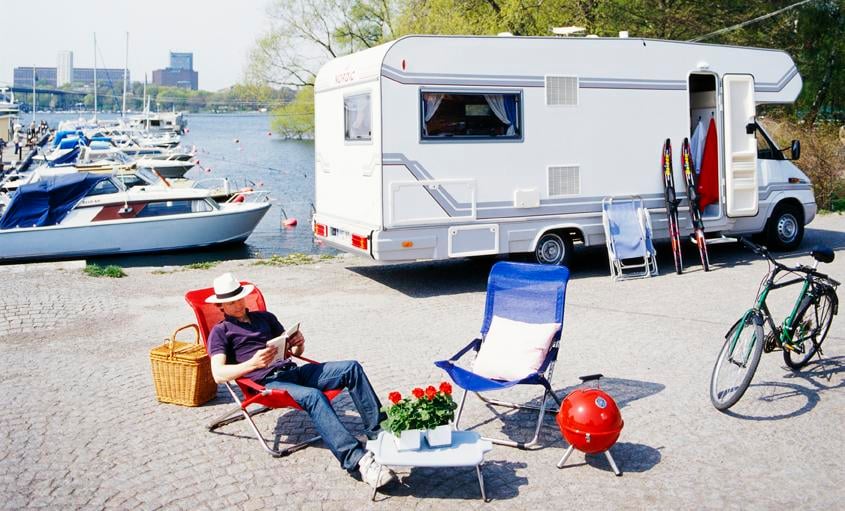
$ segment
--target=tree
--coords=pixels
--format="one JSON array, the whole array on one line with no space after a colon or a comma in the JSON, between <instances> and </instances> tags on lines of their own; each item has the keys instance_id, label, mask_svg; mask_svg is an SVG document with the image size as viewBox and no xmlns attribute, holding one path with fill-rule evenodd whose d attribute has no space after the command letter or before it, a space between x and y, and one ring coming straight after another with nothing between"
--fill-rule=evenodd
<instances>
[{"instance_id":1,"label":"tree","mask_svg":"<svg viewBox=\"0 0 845 511\"><path fill-rule=\"evenodd\" d=\"M274 110L272 116L272 130L286 138L302 138L313 133L314 129L314 90L313 86L304 86L299 89L294 100L288 104Z\"/></svg>"}]
</instances>

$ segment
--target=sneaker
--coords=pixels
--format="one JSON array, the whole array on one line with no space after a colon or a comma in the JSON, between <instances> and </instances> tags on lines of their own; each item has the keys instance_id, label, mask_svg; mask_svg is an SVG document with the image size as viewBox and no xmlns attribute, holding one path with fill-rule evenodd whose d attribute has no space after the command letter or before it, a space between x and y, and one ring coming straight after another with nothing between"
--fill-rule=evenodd
<instances>
[{"instance_id":1,"label":"sneaker","mask_svg":"<svg viewBox=\"0 0 845 511\"><path fill-rule=\"evenodd\" d=\"M396 480L396 474L390 468L384 467L375 461L373 453L368 451L361 459L357 465L361 474L362 480L372 487L377 489L391 482Z\"/></svg>"}]
</instances>

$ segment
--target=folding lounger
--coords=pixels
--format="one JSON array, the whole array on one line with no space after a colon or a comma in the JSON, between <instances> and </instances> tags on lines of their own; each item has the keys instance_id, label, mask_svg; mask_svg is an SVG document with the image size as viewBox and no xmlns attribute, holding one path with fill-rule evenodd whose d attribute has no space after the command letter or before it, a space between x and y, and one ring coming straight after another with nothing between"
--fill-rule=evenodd
<instances>
[{"instance_id":1,"label":"folding lounger","mask_svg":"<svg viewBox=\"0 0 845 511\"><path fill-rule=\"evenodd\" d=\"M525 449L537 446L549 395L560 405L560 401L553 391L550 384L558 354L564 309L565 293L570 271L566 267L506 262L499 262L494 265L489 275L484 319L481 329L481 337L474 340L448 360L435 362L436 366L446 371L456 385L464 390L456 415L454 428L458 428L468 392L473 392L486 404L539 411L533 438L526 442L519 442L507 439L486 438L494 443ZM540 406L511 403L485 397L479 393L504 390L517 385L537 385L543 388ZM476 355L471 370L460 366L455 363L472 349ZM515 377L508 378L490 376L497 371ZM491 367L491 362L500 368Z\"/></svg>"},{"instance_id":2,"label":"folding lounger","mask_svg":"<svg viewBox=\"0 0 845 511\"><path fill-rule=\"evenodd\" d=\"M642 199L637 196L626 196L622 197L608 197L602 200L602 216L612 280L620 280L653 276L658 274L656 254L652 241L652 229L648 211L644 209Z\"/></svg>"},{"instance_id":3,"label":"folding lounger","mask_svg":"<svg viewBox=\"0 0 845 511\"><path fill-rule=\"evenodd\" d=\"M303 410L285 390L269 389L247 378L235 380L243 395L243 399L239 398L231 382L226 382L225 386L237 405L207 426L210 431L233 422L246 419L264 450L276 457L284 456L319 440L321 436L316 436L297 444L291 444L282 449L272 449L262 436L251 416L279 408L290 408ZM215 293L212 287L186 292L185 299L195 313L201 337L207 349L207 341L211 328L223 319L223 313L216 304L205 302L206 298ZM265 298L256 286L254 291L246 297L247 309L255 311L266 311ZM344 389L331 389L323 392L330 402ZM250 405L259 405L262 407L251 411L247 410ZM295 357L306 362L315 363L315 361L302 357ZM251 283L241 282L243 286Z\"/></svg>"}]
</instances>

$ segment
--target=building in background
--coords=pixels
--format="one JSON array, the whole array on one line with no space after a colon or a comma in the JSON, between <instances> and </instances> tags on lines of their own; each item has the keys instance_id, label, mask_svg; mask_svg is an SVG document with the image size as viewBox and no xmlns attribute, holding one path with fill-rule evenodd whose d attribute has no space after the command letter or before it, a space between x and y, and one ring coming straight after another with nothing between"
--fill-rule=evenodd
<instances>
[{"instance_id":1,"label":"building in background","mask_svg":"<svg viewBox=\"0 0 845 511\"><path fill-rule=\"evenodd\" d=\"M73 51L63 51L58 53L57 60L56 85L60 87L64 85L71 84L73 81Z\"/></svg>"},{"instance_id":2,"label":"building in background","mask_svg":"<svg viewBox=\"0 0 845 511\"><path fill-rule=\"evenodd\" d=\"M33 86L33 71L35 71L36 84L41 87L51 87L55 88L57 85L57 69L54 67L33 67L16 67L13 71L13 82L15 87L22 87L27 88Z\"/></svg>"},{"instance_id":3,"label":"building in background","mask_svg":"<svg viewBox=\"0 0 845 511\"><path fill-rule=\"evenodd\" d=\"M198 90L198 73L193 70L193 53L188 53L170 52L170 66L164 69L154 70L152 79L154 84L165 86L180 87L193 90Z\"/></svg>"},{"instance_id":4,"label":"building in background","mask_svg":"<svg viewBox=\"0 0 845 511\"><path fill-rule=\"evenodd\" d=\"M14 67L13 79L15 87L32 87L32 71L35 69L37 85L43 87L55 87L69 83L75 85L93 87L94 83L94 68L71 68L72 77L69 82L60 83L58 78L59 70L64 71L64 69L53 67ZM112 68L97 68L97 75L99 88L107 87L117 89L122 89L124 70ZM127 80L131 81L131 77L127 73Z\"/></svg>"}]
</instances>

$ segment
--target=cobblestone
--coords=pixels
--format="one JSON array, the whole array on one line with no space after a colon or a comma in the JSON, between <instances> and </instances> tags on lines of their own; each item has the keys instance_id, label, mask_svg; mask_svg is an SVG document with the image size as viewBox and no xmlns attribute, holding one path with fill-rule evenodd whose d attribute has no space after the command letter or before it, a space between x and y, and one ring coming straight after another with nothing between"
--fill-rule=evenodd
<instances>
[{"instance_id":1,"label":"cobblestone","mask_svg":"<svg viewBox=\"0 0 845 511\"><path fill-rule=\"evenodd\" d=\"M217 274L229 270L260 285L271 309L285 322L301 321L311 357L324 360L360 359L383 401L388 392L438 382L445 377L431 362L449 357L476 335L481 322L490 259L382 267L357 257L293 268L258 267L246 262L225 262L213 269L156 275L153 268L129 268L125 279L94 279L75 269L0 267L13 283L0 297L1 406L8 412L0 416L0 491L3 509L365 509L555 509L570 505L580 509L777 508L839 508L845 495L841 465L845 441L836 428L845 420L845 324L837 317L826 342L825 361L797 374L785 368L779 354L764 356L752 387L730 415L717 413L708 402L707 383L724 331L751 301L766 264L733 246L723 245L711 249L714 271L704 274L694 265L682 276L673 275L661 245L661 277L614 284L608 279L604 249L579 250L568 292L562 350L552 384L561 397L576 385L578 375L602 371L607 376L602 385L619 403L627 425L613 451L625 477L613 478L603 457L574 454L564 471L554 467L566 447L550 414L542 429L543 450L526 451L496 446L482 467L490 503L482 504L474 472L468 469L399 469L400 482L386 487L373 504L368 486L345 473L321 443L276 460L263 452L243 421L209 433L204 426L232 405L222 386L216 399L196 409L158 403L154 397L148 353L177 327L194 320L182 297L187 289L207 286ZM491 436L530 437L534 418L526 412L503 411L498 418L471 396L461 424ZM259 415L255 422L268 440L297 441L315 433L304 412L284 411ZM840 250L845 246L845 217L825 215L811 225L804 248L822 240ZM348 395L334 401L343 422L358 433L362 424ZM509 391L507 398L537 402L535 393L523 389ZM845 260L839 259L825 269L837 279L845 277ZM776 318L790 304L772 297Z\"/></svg>"}]
</instances>

